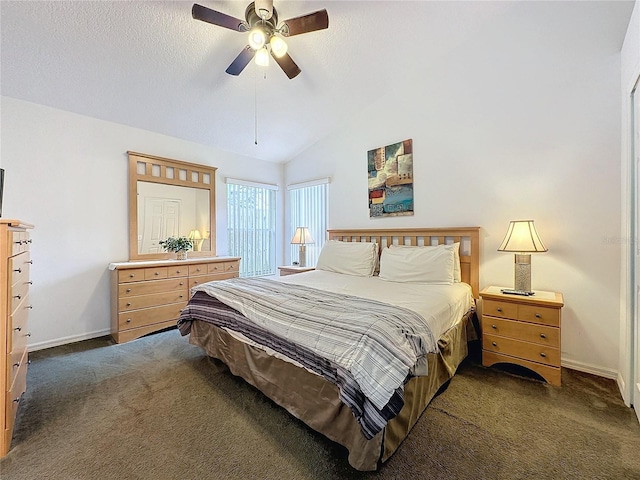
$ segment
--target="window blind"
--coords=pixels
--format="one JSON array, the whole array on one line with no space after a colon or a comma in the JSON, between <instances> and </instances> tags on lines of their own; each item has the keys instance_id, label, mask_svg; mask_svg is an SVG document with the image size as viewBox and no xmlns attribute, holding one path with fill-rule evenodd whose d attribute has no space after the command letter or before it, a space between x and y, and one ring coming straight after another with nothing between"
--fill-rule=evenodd
<instances>
[{"instance_id":1,"label":"window blind","mask_svg":"<svg viewBox=\"0 0 640 480\"><path fill-rule=\"evenodd\" d=\"M228 232L229 254L241 257L240 268L240 277L247 277L269 275L275 274L275 247L276 189L271 185L262 185L251 182L234 183L233 179L227 178Z\"/></svg>"},{"instance_id":2,"label":"window blind","mask_svg":"<svg viewBox=\"0 0 640 480\"><path fill-rule=\"evenodd\" d=\"M315 266L322 248L325 242L328 223L328 196L329 178L301 184L288 186L290 205L290 229L288 241L292 240L296 227L308 227L315 244L306 245L306 266ZM299 245L290 245L290 257L292 262L298 260L299 250Z\"/></svg>"}]
</instances>

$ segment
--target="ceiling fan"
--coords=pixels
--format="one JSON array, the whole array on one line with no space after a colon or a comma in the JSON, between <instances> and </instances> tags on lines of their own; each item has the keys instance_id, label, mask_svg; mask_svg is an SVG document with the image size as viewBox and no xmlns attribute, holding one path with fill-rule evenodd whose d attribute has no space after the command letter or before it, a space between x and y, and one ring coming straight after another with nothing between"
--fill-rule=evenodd
<instances>
[{"instance_id":1,"label":"ceiling fan","mask_svg":"<svg viewBox=\"0 0 640 480\"><path fill-rule=\"evenodd\" d=\"M283 38L328 28L328 15L326 9L286 20L278 24L278 14L273 5L273 0L256 0L247 6L245 13L245 21L197 4L192 6L192 15L195 19L240 32L249 32L249 43L226 69L226 73L237 76L242 72L254 56L258 65L267 66L269 62L269 51L276 62L290 79L295 77L302 71L287 52L287 45Z\"/></svg>"}]
</instances>

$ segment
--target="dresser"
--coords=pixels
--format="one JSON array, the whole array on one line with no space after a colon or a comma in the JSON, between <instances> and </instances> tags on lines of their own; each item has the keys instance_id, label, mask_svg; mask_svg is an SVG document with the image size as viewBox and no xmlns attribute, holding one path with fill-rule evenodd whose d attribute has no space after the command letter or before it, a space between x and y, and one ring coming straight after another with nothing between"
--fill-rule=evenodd
<instances>
[{"instance_id":1,"label":"dresser","mask_svg":"<svg viewBox=\"0 0 640 480\"><path fill-rule=\"evenodd\" d=\"M482 299L482 362L484 366L491 366L498 363L510 363L526 367L538 374L550 384L559 386L561 382L561 311L564 304L562 293L537 291L533 296L502 294L500 287L491 286L479 292Z\"/></svg>"},{"instance_id":2,"label":"dresser","mask_svg":"<svg viewBox=\"0 0 640 480\"><path fill-rule=\"evenodd\" d=\"M21 398L26 389L26 378L28 361L27 340L30 336L27 323L29 311L31 307L29 296L31 259L29 250L32 241L28 233L33 226L17 220L0 219L0 263L3 267L0 271L0 287L2 294L0 318L3 323L0 329L0 397L5 412L0 417L0 424L2 428L2 435L0 439L0 457L7 454L10 447L14 424Z\"/></svg>"},{"instance_id":3,"label":"dresser","mask_svg":"<svg viewBox=\"0 0 640 480\"><path fill-rule=\"evenodd\" d=\"M116 343L123 343L153 332L175 325L182 309L186 306L191 288L202 283L238 277L240 257L206 257L179 261L175 260L141 261L114 263L110 264L111 276L111 333Z\"/></svg>"}]
</instances>

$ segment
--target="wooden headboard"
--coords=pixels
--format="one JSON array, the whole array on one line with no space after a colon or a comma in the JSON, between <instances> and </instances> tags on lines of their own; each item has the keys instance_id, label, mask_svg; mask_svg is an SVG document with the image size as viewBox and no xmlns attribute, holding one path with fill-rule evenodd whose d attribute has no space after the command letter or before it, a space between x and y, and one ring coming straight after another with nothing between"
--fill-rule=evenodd
<instances>
[{"instance_id":1,"label":"wooden headboard","mask_svg":"<svg viewBox=\"0 0 640 480\"><path fill-rule=\"evenodd\" d=\"M448 228L421 228L399 229L328 229L329 240L334 240L350 242L374 242L380 245L380 253L386 246L394 244L401 245L426 246L460 242L460 256L462 281L471 285L474 297L478 299L479 287L479 227L452 227Z\"/></svg>"}]
</instances>

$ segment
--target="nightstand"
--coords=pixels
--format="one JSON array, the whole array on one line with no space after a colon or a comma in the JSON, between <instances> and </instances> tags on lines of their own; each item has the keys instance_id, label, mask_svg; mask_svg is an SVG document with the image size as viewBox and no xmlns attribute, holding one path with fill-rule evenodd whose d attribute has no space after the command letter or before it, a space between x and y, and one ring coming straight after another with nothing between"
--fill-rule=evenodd
<instances>
[{"instance_id":1,"label":"nightstand","mask_svg":"<svg viewBox=\"0 0 640 480\"><path fill-rule=\"evenodd\" d=\"M537 291L531 296L510 295L501 293L501 287L490 286L484 289L479 294L482 299L482 317L481 321L482 337L482 364L487 367L499 363L510 363L526 367L540 375L550 384L559 386L561 382L561 360L560 356L561 338L561 310L564 304L562 293Z\"/></svg>"},{"instance_id":2,"label":"nightstand","mask_svg":"<svg viewBox=\"0 0 640 480\"><path fill-rule=\"evenodd\" d=\"M291 275L304 272L315 270L315 267L303 267L293 265L289 266L279 266L278 268L280 276L284 276Z\"/></svg>"}]
</instances>

